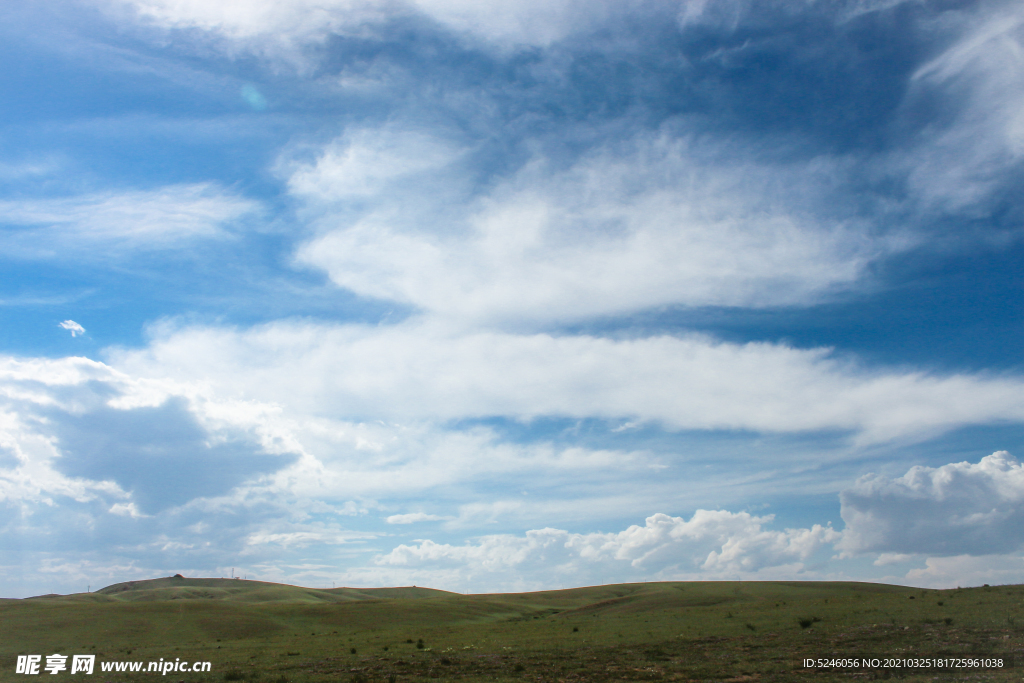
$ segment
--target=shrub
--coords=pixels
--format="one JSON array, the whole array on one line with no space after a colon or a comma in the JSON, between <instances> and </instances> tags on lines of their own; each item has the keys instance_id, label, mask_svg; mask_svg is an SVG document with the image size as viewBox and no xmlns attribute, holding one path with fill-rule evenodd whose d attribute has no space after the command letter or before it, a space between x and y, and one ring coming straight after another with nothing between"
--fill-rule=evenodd
<instances>
[{"instance_id":1,"label":"shrub","mask_svg":"<svg viewBox=\"0 0 1024 683\"><path fill-rule=\"evenodd\" d=\"M418 639L416 645L417 649L424 649L425 646L422 638Z\"/></svg>"},{"instance_id":2,"label":"shrub","mask_svg":"<svg viewBox=\"0 0 1024 683\"><path fill-rule=\"evenodd\" d=\"M225 672L223 677L225 681L238 681L243 680L244 676L240 671L236 670L232 670Z\"/></svg>"}]
</instances>

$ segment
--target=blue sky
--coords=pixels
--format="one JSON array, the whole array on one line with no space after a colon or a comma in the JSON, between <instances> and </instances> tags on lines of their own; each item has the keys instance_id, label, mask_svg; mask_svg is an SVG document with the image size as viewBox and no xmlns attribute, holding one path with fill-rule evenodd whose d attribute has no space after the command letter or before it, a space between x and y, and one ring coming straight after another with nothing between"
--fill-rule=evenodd
<instances>
[{"instance_id":1,"label":"blue sky","mask_svg":"<svg viewBox=\"0 0 1024 683\"><path fill-rule=\"evenodd\" d=\"M931 586L1024 582L1024 222L1024 10L1015 2L603 1L550 0L495 6L458 0L253 0L60 0L0 7L0 261L0 596L19 597L161 575L244 576L314 586L426 585L464 592L524 590L638 580L697 579L849 579Z\"/></svg>"}]
</instances>

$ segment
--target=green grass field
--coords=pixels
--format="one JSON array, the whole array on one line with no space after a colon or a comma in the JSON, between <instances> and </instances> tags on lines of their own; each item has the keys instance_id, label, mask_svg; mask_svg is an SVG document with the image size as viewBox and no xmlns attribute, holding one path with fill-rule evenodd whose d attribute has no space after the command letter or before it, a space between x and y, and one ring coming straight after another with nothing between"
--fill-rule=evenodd
<instances>
[{"instance_id":1,"label":"green grass field","mask_svg":"<svg viewBox=\"0 0 1024 683\"><path fill-rule=\"evenodd\" d=\"M321 590L241 580L163 578L115 585L94 593L0 601L0 681L75 679L90 681L242 681L273 683L440 681L708 681L875 680L894 676L908 680L1024 680L1024 585L937 591L874 584L818 582L676 582L614 585L520 594L462 595L422 588ZM803 667L803 658L884 656L911 657L957 656L966 654L1020 659L1020 668L949 673L870 669L854 671L814 671ZM96 673L28 676L14 673L18 654L96 654ZM158 660L212 661L211 673L102 673L101 662Z\"/></svg>"}]
</instances>

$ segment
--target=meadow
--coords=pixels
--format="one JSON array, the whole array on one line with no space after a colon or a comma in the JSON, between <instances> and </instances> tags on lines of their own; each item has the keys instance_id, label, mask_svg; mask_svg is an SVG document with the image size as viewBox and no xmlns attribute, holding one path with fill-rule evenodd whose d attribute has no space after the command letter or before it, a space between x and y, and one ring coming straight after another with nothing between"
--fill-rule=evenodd
<instances>
[{"instance_id":1,"label":"meadow","mask_svg":"<svg viewBox=\"0 0 1024 683\"><path fill-rule=\"evenodd\" d=\"M899 678L906 680L1021 680L1024 669L1024 585L938 590L846 582L676 582L625 584L517 594L463 595L416 587L377 589L315 589L253 581L172 577L118 584L90 593L0 601L0 681L75 679L90 681L246 681L252 683L346 683L440 681L841 681ZM967 654L1004 659L1004 669L915 670L880 667L837 670L805 667L805 658L959 658ZM95 674L15 674L18 654L96 654ZM210 673L102 673L102 662L160 660L211 661Z\"/></svg>"}]
</instances>

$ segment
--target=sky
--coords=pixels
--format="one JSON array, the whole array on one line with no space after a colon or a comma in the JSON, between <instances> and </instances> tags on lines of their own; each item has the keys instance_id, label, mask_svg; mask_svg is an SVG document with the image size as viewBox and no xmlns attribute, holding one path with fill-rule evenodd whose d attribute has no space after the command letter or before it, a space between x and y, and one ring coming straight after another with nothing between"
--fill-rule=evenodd
<instances>
[{"instance_id":1,"label":"sky","mask_svg":"<svg viewBox=\"0 0 1024 683\"><path fill-rule=\"evenodd\" d=\"M487 3L455 0L55 0L0 5L0 502L0 598L74 592L156 575L236 576L316 587L417 585L476 594L658 580L854 580L937 587L1024 583L1024 179L1024 5L1011 0L557 0Z\"/></svg>"}]
</instances>

